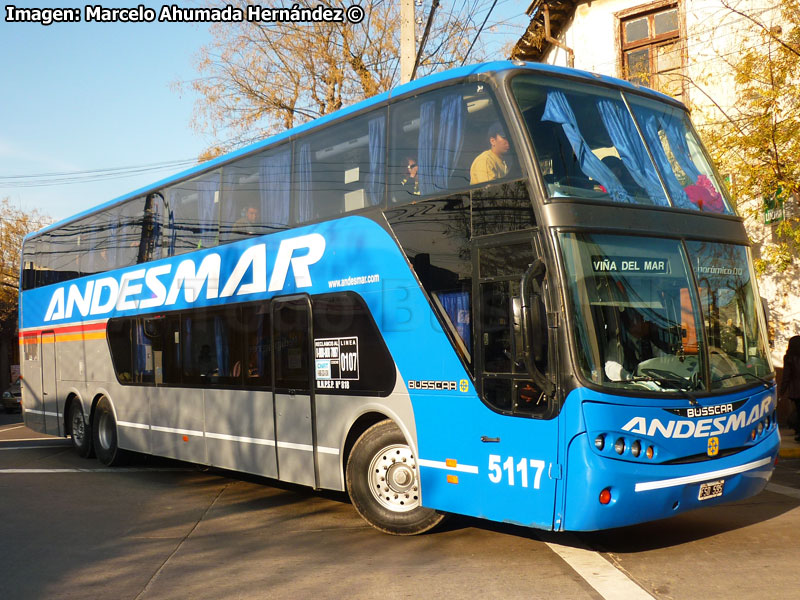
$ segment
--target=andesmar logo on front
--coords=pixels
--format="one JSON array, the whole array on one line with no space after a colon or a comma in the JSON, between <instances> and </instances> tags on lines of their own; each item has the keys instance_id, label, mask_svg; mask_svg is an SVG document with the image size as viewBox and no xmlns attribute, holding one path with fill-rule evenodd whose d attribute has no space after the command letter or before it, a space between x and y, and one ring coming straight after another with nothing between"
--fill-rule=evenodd
<instances>
[{"instance_id":1,"label":"andesmar logo on front","mask_svg":"<svg viewBox=\"0 0 800 600\"><path fill-rule=\"evenodd\" d=\"M622 427L623 431L644 435L652 437L659 434L666 438L705 438L735 431L753 424L772 412L772 396L767 396L758 404L751 408L749 414L744 410L731 413L724 416L696 420L670 420L665 423L658 419L651 419L648 425L648 420L644 417L634 417Z\"/></svg>"},{"instance_id":2,"label":"andesmar logo on front","mask_svg":"<svg viewBox=\"0 0 800 600\"><path fill-rule=\"evenodd\" d=\"M219 251L204 255L198 266L192 258L134 270L123 273L120 278L104 277L78 284L60 287L51 295L44 322L72 318L76 311L83 317L104 315L116 311L145 309L176 305L182 292L186 303L194 303L200 296L201 291L205 286L205 300L283 290L291 266L296 289L312 287L309 266L322 259L326 244L325 238L318 232L282 240L279 245L269 283L267 283L267 243L251 245L242 252L224 283L220 280L222 255ZM245 275L252 271L252 281L243 284Z\"/></svg>"}]
</instances>

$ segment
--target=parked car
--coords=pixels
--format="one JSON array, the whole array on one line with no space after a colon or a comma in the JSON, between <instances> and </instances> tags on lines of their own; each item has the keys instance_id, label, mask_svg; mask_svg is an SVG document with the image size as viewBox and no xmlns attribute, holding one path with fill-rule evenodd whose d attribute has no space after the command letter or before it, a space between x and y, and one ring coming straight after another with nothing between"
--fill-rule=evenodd
<instances>
[{"instance_id":1,"label":"parked car","mask_svg":"<svg viewBox=\"0 0 800 600\"><path fill-rule=\"evenodd\" d=\"M20 380L14 383L3 393L1 401L4 408L7 413L17 412L21 412L21 403L22 397Z\"/></svg>"}]
</instances>

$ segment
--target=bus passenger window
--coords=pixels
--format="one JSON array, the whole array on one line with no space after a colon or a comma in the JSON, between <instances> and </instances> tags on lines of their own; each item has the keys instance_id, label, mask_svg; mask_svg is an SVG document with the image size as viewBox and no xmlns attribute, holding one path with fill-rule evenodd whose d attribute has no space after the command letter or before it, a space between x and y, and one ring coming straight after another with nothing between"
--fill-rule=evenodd
<instances>
[{"instance_id":1,"label":"bus passenger window","mask_svg":"<svg viewBox=\"0 0 800 600\"><path fill-rule=\"evenodd\" d=\"M239 240L250 236L267 234L287 229L290 219L291 179L291 146L286 144L261 153L235 161L223 168L223 190L220 208L219 240L221 244Z\"/></svg>"},{"instance_id":2,"label":"bus passenger window","mask_svg":"<svg viewBox=\"0 0 800 600\"><path fill-rule=\"evenodd\" d=\"M398 204L416 202L419 197L451 194L455 191L468 189L470 185L485 184L493 180L519 176L519 167L507 135L499 137L506 129L488 85L481 83L474 83L428 92L416 98L403 100L392 105L392 110L388 176L391 201ZM471 168L479 156L486 175L478 178L471 177ZM500 154L490 153L493 138Z\"/></svg>"},{"instance_id":3,"label":"bus passenger window","mask_svg":"<svg viewBox=\"0 0 800 600\"><path fill-rule=\"evenodd\" d=\"M379 110L331 127L300 139L295 145L294 168L295 188L294 221L300 223L332 217L340 214L383 204L385 174L386 110Z\"/></svg>"},{"instance_id":4,"label":"bus passenger window","mask_svg":"<svg viewBox=\"0 0 800 600\"><path fill-rule=\"evenodd\" d=\"M243 362L239 364L238 370L243 370L245 385L258 387L271 385L271 354L270 307L268 303L262 303L252 306L248 306L243 309L241 322L242 330L245 341L245 353ZM233 375L237 377L236 368Z\"/></svg>"}]
</instances>

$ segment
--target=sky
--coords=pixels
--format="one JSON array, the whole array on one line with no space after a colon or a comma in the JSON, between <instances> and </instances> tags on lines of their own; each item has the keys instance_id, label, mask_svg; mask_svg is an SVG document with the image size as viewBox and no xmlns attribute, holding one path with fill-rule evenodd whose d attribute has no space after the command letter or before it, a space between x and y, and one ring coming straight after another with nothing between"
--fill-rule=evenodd
<instances>
[{"instance_id":1,"label":"sky","mask_svg":"<svg viewBox=\"0 0 800 600\"><path fill-rule=\"evenodd\" d=\"M191 166L201 152L213 144L213 139L192 129L191 122L196 98L192 92L177 92L175 82L190 80L197 75L195 63L200 48L211 41L207 25L186 23L57 23L47 26L34 23L7 22L5 8L0 8L0 117L0 199L8 197L13 205L27 212L34 209L58 221L138 189ZM499 19L509 26L486 30L481 38L495 48L517 39L529 22L524 13L530 0L499 0L489 22ZM83 9L84 2L34 2L22 0L12 3L21 8L67 7ZM100 177L98 171L157 165L171 163L159 169L138 169L138 173ZM140 3L159 10L162 3L140 0L124 2L105 0L103 7L134 7ZM263 5L291 6L291 1L259 3ZM416 15L426 17L430 2L426 2Z\"/></svg>"}]
</instances>

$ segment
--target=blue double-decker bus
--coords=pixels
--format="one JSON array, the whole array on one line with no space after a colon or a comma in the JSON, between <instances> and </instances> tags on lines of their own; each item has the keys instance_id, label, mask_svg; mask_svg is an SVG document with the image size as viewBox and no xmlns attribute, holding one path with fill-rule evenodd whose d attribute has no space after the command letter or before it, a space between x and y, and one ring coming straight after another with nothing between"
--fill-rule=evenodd
<instances>
[{"instance_id":1,"label":"blue double-decker bus","mask_svg":"<svg viewBox=\"0 0 800 600\"><path fill-rule=\"evenodd\" d=\"M394 534L424 533L450 512L551 530L593 530L633 524L752 496L765 488L779 451L774 380L748 238L682 104L664 95L615 79L568 69L512 62L497 62L456 69L414 82L176 175L30 235L24 240L20 319L24 422L35 431L70 437L77 453L114 466L134 451L210 465L322 489L347 490L357 511L377 529Z\"/></svg>"}]
</instances>

